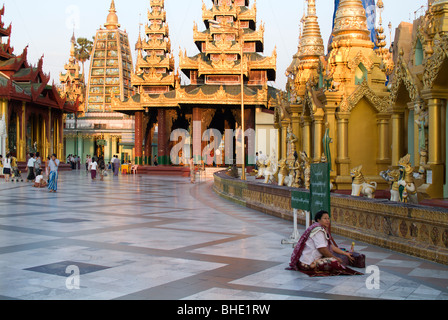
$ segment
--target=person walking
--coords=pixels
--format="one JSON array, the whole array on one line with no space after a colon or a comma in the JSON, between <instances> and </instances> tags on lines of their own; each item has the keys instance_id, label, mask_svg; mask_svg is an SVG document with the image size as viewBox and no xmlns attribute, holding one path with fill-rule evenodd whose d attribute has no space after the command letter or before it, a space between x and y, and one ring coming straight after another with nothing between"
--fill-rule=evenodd
<instances>
[{"instance_id":1,"label":"person walking","mask_svg":"<svg viewBox=\"0 0 448 320\"><path fill-rule=\"evenodd\" d=\"M104 172L106 168L105 163L105 162L102 156L99 159L98 163L98 167L100 176L100 180L103 181L104 177Z\"/></svg>"},{"instance_id":2,"label":"person walking","mask_svg":"<svg viewBox=\"0 0 448 320\"><path fill-rule=\"evenodd\" d=\"M190 167L190 181L193 185L195 182L195 177L196 173L194 160L195 159L191 158L189 163Z\"/></svg>"},{"instance_id":3,"label":"person walking","mask_svg":"<svg viewBox=\"0 0 448 320\"><path fill-rule=\"evenodd\" d=\"M41 153L37 152L35 157L35 161L34 166L35 174L37 177L37 172L41 171L42 161L41 156L40 158L40 154Z\"/></svg>"},{"instance_id":4,"label":"person walking","mask_svg":"<svg viewBox=\"0 0 448 320\"><path fill-rule=\"evenodd\" d=\"M57 191L58 170L58 169L60 162L59 158L58 160L56 154L53 154L49 162L49 171L50 169L48 188L50 192L52 192L56 193Z\"/></svg>"},{"instance_id":5,"label":"person walking","mask_svg":"<svg viewBox=\"0 0 448 320\"><path fill-rule=\"evenodd\" d=\"M7 154L5 159L3 161L3 174L5 178L5 181L8 182L10 178L12 169L11 164L12 161L11 156L10 154Z\"/></svg>"},{"instance_id":6,"label":"person walking","mask_svg":"<svg viewBox=\"0 0 448 320\"><path fill-rule=\"evenodd\" d=\"M119 172L120 164L120 162L117 155L115 155L113 161L113 166L114 176L118 176Z\"/></svg>"},{"instance_id":7,"label":"person walking","mask_svg":"<svg viewBox=\"0 0 448 320\"><path fill-rule=\"evenodd\" d=\"M34 182L35 178L35 174L34 172L36 159L34 154L32 153L31 153L27 164L28 170L27 182Z\"/></svg>"},{"instance_id":8,"label":"person walking","mask_svg":"<svg viewBox=\"0 0 448 320\"><path fill-rule=\"evenodd\" d=\"M92 180L95 180L96 179L98 164L95 158L93 158L93 160L90 164L90 168L91 176Z\"/></svg>"}]
</instances>

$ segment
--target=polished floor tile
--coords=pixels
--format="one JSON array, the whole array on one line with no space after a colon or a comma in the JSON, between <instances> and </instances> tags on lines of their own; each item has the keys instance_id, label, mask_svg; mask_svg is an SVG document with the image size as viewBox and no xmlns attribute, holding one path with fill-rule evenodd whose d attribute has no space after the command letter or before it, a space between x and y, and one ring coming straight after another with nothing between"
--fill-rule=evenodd
<instances>
[{"instance_id":1,"label":"polished floor tile","mask_svg":"<svg viewBox=\"0 0 448 320\"><path fill-rule=\"evenodd\" d=\"M235 204L220 198L212 190L212 181L207 181L193 185L185 178L129 175L116 177L108 177L103 181L92 181L85 172L61 173L58 194L51 194L45 189L33 189L30 184L0 182L0 299L51 300L109 300L113 299L172 300L302 300L347 299L448 300L448 267L363 243L357 243L357 250L367 255L367 264L378 266L380 273L380 289L369 289L370 274L353 277L311 278L303 274L286 270L293 249L291 245L282 245L281 240L289 237L292 231L292 223ZM70 277L76 276L74 269L79 271L79 288L70 288ZM336 236L336 241L342 246L351 246L351 240ZM304 231L303 226L299 226L300 233Z\"/></svg>"}]
</instances>

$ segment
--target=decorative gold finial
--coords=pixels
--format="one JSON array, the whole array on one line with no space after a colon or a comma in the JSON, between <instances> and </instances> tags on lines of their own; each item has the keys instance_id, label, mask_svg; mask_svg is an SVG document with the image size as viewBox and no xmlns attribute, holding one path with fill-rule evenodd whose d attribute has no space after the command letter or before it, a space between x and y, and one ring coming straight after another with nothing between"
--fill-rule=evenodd
<instances>
[{"instance_id":1,"label":"decorative gold finial","mask_svg":"<svg viewBox=\"0 0 448 320\"><path fill-rule=\"evenodd\" d=\"M334 39L332 44L333 48L342 47L349 47L353 46L371 48L373 49L374 45L370 37L370 32L367 25L367 21L366 12L361 1L362 0L341 0L337 9L333 32Z\"/></svg>"},{"instance_id":2,"label":"decorative gold finial","mask_svg":"<svg viewBox=\"0 0 448 320\"><path fill-rule=\"evenodd\" d=\"M110 10L109 8L109 13L107 17L107 21L105 25L104 25L107 29L112 30L120 28L120 24L118 22L118 17L116 13L117 12L116 9L114 0L112 0L111 3Z\"/></svg>"}]
</instances>

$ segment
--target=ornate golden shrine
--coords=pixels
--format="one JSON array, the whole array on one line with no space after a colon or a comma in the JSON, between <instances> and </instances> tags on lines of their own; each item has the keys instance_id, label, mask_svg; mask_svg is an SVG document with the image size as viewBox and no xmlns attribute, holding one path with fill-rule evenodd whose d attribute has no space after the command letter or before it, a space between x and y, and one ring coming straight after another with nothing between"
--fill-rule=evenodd
<instances>
[{"instance_id":1,"label":"ornate golden shrine","mask_svg":"<svg viewBox=\"0 0 448 320\"><path fill-rule=\"evenodd\" d=\"M218 125L218 130L235 129L241 125L242 114L238 110L244 98L245 107L245 127L255 129L255 108L262 107L267 108L272 97L276 95L276 89L268 87L267 82L275 80L276 74L276 50L270 58L262 56L264 45L264 25L257 28L256 17L256 5L249 7L247 0L225 0L213 1L212 9L203 4L202 13L206 31L199 31L197 24L193 26L194 40L200 53L190 58L182 49L179 55L179 65L181 70L189 79L189 85L181 85L179 74L174 72L174 60L170 52L171 44L169 37L163 0L152 0L148 17L149 23L145 26L146 40L139 39L136 46L139 55L136 71L132 76L132 82L137 94L126 100L112 99L112 110L136 116L136 163L147 163L153 157L148 149L148 142L152 140L154 124L158 126L158 164L170 165L170 150L173 144L169 140L171 131L180 127L193 133L193 139L198 139L200 145L204 145L199 134L192 131L195 120L201 123L201 135L212 125ZM146 140L144 156L142 146ZM242 81L244 90L240 90Z\"/></svg>"},{"instance_id":2,"label":"ornate golden shrine","mask_svg":"<svg viewBox=\"0 0 448 320\"><path fill-rule=\"evenodd\" d=\"M448 1L428 1L428 11L412 24L402 23L397 29L393 48L387 51L381 15L384 5L382 1L376 2L380 13L377 35L378 40L375 44L370 40L365 11L360 0L342 0L336 13L333 40L327 56L323 55L323 44L317 19L315 0L308 0L308 13L303 19L303 28L298 51L287 71L288 81L286 93L281 95L276 110L276 122L281 134L281 158L286 156L286 130L291 125L297 138L296 149L305 151L316 162L320 161L324 146L322 140L326 129L333 141L330 145L334 184L337 190L349 190L352 182L349 171L362 164L364 173L369 180L378 183L380 190L389 187L379 175L383 170L398 168L400 159L409 153L411 163L415 168L417 185L420 197L443 198L448 196L446 165L447 117L446 107L448 96L445 88L447 84L448 26Z\"/></svg>"}]
</instances>

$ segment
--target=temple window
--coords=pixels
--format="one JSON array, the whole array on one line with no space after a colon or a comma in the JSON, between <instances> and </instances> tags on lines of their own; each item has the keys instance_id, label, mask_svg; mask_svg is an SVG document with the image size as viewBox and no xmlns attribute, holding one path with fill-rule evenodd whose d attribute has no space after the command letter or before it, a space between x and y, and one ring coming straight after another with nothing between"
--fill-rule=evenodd
<instances>
[{"instance_id":1,"label":"temple window","mask_svg":"<svg viewBox=\"0 0 448 320\"><path fill-rule=\"evenodd\" d=\"M423 47L421 42L420 39L417 39L417 42L415 50L415 65L417 66L422 65L423 61Z\"/></svg>"},{"instance_id":2,"label":"temple window","mask_svg":"<svg viewBox=\"0 0 448 320\"><path fill-rule=\"evenodd\" d=\"M367 70L363 64L361 63L360 63L357 68L355 74L355 85L359 85L361 84L368 79L368 74Z\"/></svg>"}]
</instances>

